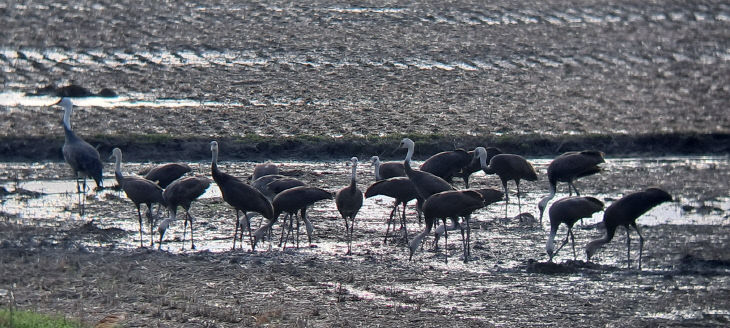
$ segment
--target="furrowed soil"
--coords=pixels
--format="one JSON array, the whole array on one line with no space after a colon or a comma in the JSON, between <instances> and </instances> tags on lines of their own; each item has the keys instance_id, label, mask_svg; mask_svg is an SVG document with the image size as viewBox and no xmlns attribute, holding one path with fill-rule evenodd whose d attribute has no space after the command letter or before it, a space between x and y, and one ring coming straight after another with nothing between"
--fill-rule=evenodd
<instances>
[{"instance_id":1,"label":"furrowed soil","mask_svg":"<svg viewBox=\"0 0 730 328\"><path fill-rule=\"evenodd\" d=\"M117 93L120 105L84 105L74 108L73 130L97 148L105 159L118 146L130 162L209 160L209 140L220 142L222 160L230 173L245 179L256 160L337 160L351 157L388 156L404 135L416 140L416 160L456 147L493 146L531 158L550 158L569 150L598 149L611 158L626 156L705 155L726 156L730 151L730 5L722 1L468 1L360 1L355 7L327 1L251 1L149 2L148 1L0 2L0 84L0 160L7 169L0 172L0 182L71 179L59 151L64 140L54 88L76 83L95 93L107 87ZM548 263L544 248L547 228L504 217L501 201L474 217L473 261L462 264L458 232L450 233L447 265L443 250L432 251L429 237L410 262L403 244L382 243L385 212L363 217L355 232L354 254L345 256L341 220L331 206L311 210L318 220L314 247L259 249L253 253L244 237L244 250L178 251L180 223L162 250L136 247L136 229L115 227L137 215L123 193L92 193L86 201L91 219L79 217L76 205L60 206L63 220L49 214L21 218L0 209L0 306L76 317L92 326L105 317L126 327L353 326L621 326L727 326L730 319L730 236L727 210L702 204L728 201L728 163L695 165L690 159L684 166L645 165L605 171L578 184L586 194L601 194L607 205L622 195L655 185L670 191L682 208L725 220L722 225L662 224L642 227L645 240L643 270L636 270L637 238L632 238L632 269L627 268L624 230L590 263L584 261L583 246L603 232L593 224L576 229L576 261L567 245L555 264ZM224 235L205 242L229 245L233 213L218 196L195 203L193 210L209 234ZM334 191L346 185L346 168L288 172L306 182ZM548 189L542 166L539 183L526 183L523 210L536 215L535 203ZM0 189L2 207L23 190ZM409 233L422 229L411 216ZM364 189L373 179L359 172ZM490 177L488 187L501 187ZM125 166L125 174L140 169Z\"/></svg>"}]
</instances>

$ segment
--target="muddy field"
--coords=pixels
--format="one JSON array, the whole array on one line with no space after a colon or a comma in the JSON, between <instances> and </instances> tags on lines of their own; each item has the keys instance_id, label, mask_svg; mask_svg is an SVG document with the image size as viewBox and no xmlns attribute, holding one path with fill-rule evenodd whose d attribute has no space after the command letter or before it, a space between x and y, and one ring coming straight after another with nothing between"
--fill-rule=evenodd
<instances>
[{"instance_id":1,"label":"muddy field","mask_svg":"<svg viewBox=\"0 0 730 328\"><path fill-rule=\"evenodd\" d=\"M567 140L580 135L623 136L693 134L727 135L730 130L727 101L730 97L730 37L730 6L721 0L690 3L683 1L533 1L528 5L518 1L499 1L487 4L471 1L439 2L360 1L355 7L324 1L294 3L274 1L191 3L187 6L121 1L81 1L72 7L60 2L25 4L11 2L0 6L5 31L0 37L0 80L3 86L0 134L7 141L2 153L4 157L43 160L59 154L27 148L61 138L60 111L42 105L52 103L54 98L29 103L15 98L17 94L33 93L47 86L81 85L96 93L108 87L130 103L116 106L82 105L74 113L75 130L109 152L119 142L149 141L164 138L181 154L190 138L297 137L365 138L364 144L378 137L405 134L432 135L459 147L485 142L465 142L467 137L491 140L496 136L549 136ZM509 143L515 152L534 154L543 139ZM296 149L260 147L256 151L284 158ZM642 147L643 153L662 151L676 142L656 147ZM630 142L609 150L627 153ZM698 149L727 152L727 147L702 147ZM128 140L128 136L151 136Z\"/></svg>"},{"instance_id":2,"label":"muddy field","mask_svg":"<svg viewBox=\"0 0 730 328\"><path fill-rule=\"evenodd\" d=\"M99 1L0 2L0 84L0 306L66 315L92 324L116 314L124 327L353 326L727 326L730 321L730 237L728 214L730 69L730 5L723 1L475 1L361 1L352 7L329 1L288 2L280 1L151 2ZM314 247L280 249L274 242L253 253L244 237L244 250L230 250L233 212L213 191L194 205L198 251L180 250L181 222L172 227L161 250L140 247L134 208L121 192L110 189L92 192L86 200L87 214L81 218L69 171L61 160L62 114L50 89L74 83L96 92L108 87L119 97L78 99L72 120L74 130L108 156L114 146L126 153L124 173L134 173L156 161L190 161L198 174L209 175L209 140L220 140L222 168L238 177L248 177L255 161L274 158L292 176L332 191L347 185L347 169L340 159L378 155L402 159L389 153L404 133L418 141L415 159L421 160L440 150L489 145L528 157L540 171L540 181L524 184L523 211L537 217L536 203L546 192L545 165L562 151L592 148L606 152L608 160L602 173L578 182L580 190L609 203L631 191L660 185L677 199L642 218L646 242L643 271L627 270L624 230L590 263L584 262L583 245L602 234L598 215L576 230L577 262L566 248L557 257L558 265L545 264L546 224L515 221L516 205L505 215L502 201L474 215L473 260L462 264L458 233L450 234L448 247L433 251L430 237L409 263L404 245L383 242L388 199L367 200L355 230L354 255L344 256L343 224L331 202L322 202L309 211L315 223ZM496 177L476 176L477 185L499 188ZM358 173L363 188L373 181L365 164ZM421 230L411 207L409 233ZM106 186L114 185L110 163L105 165ZM638 254L635 237L631 258Z\"/></svg>"},{"instance_id":3,"label":"muddy field","mask_svg":"<svg viewBox=\"0 0 730 328\"><path fill-rule=\"evenodd\" d=\"M0 257L3 300L19 308L69 315L93 323L109 315L123 315L124 326L201 326L232 327L258 324L276 326L641 326L724 326L730 319L730 271L727 190L723 187L730 171L727 158L689 159L608 160L601 175L583 179L577 185L584 193L596 195L608 204L628 191L654 184L671 191L677 201L645 215L643 233L647 241L642 272L636 271L637 243L632 244L633 270L626 270L624 230L591 264L584 261L583 245L603 233L594 224L600 220L600 214L576 229L578 261L574 262L568 247L556 257L557 265L548 265L544 247L548 227L504 217L503 201L477 212L474 218L473 259L463 264L458 233L451 232L448 246L449 262L445 263L443 240L440 251L433 250L430 237L409 263L407 247L396 242L382 243L390 200L369 198L359 216L353 244L354 255L346 256L343 224L330 200L316 204L308 212L315 225L313 246L309 248L303 235L301 247L282 250L274 243L266 243L253 254L245 237L243 250L230 251L234 212L217 196L205 197L195 204L197 251L181 250L181 221L172 226L161 249L139 248L134 206L116 190L95 191L87 199L87 216L79 217L71 179L62 179L67 192L39 195L26 192L26 207L39 206L42 215L3 214ZM281 163L285 172L311 184L335 191L346 184L348 168L341 162L297 163ZM66 171L63 162L27 166L22 179L56 184ZM536 216L535 204L546 191L544 171L547 160L532 160L542 175L537 183L525 183L524 210ZM4 200L5 211L13 211L13 202L25 185L10 182ZM254 163L223 162L223 169L245 178ZM473 178L477 186L499 188L498 179L478 174ZM364 165L358 176L363 189L373 181L369 166ZM410 236L421 230L412 207L408 209ZM125 164L125 172L134 172L150 164ZM209 163L192 163L198 173L207 174ZM21 171L23 164L6 164L6 171ZM48 198L38 206L31 197ZM510 206L509 216L517 215L517 206ZM680 216L667 222L665 216ZM562 227L558 239L566 232Z\"/></svg>"}]
</instances>

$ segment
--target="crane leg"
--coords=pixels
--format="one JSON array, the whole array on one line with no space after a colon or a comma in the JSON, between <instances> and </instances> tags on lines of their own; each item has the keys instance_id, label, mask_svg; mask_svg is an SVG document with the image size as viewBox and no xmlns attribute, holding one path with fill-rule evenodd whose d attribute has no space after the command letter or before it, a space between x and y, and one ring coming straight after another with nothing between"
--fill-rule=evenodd
<instances>
[{"instance_id":1,"label":"crane leg","mask_svg":"<svg viewBox=\"0 0 730 328\"><path fill-rule=\"evenodd\" d=\"M572 229L569 230L570 233L572 248L573 253L574 257L574 262L577 258L576 252L575 250L575 246L574 235L572 231Z\"/></svg>"},{"instance_id":2,"label":"crane leg","mask_svg":"<svg viewBox=\"0 0 730 328\"><path fill-rule=\"evenodd\" d=\"M154 230L153 226L155 222L151 206L152 206L151 202L150 204L147 204L148 211L147 211L146 215L148 219L148 222L150 234L150 246L153 247L154 245Z\"/></svg>"},{"instance_id":3,"label":"crane leg","mask_svg":"<svg viewBox=\"0 0 730 328\"><path fill-rule=\"evenodd\" d=\"M194 242L193 222L194 218L189 212L190 211L186 210L186 216L190 223L191 239L191 249L196 249ZM184 243L184 240L183 241Z\"/></svg>"},{"instance_id":4,"label":"crane leg","mask_svg":"<svg viewBox=\"0 0 730 328\"><path fill-rule=\"evenodd\" d=\"M631 266L630 253L630 231L628 227L628 226L626 227L627 239L626 237L627 243L627 267L629 270Z\"/></svg>"},{"instance_id":5,"label":"crane leg","mask_svg":"<svg viewBox=\"0 0 730 328\"><path fill-rule=\"evenodd\" d=\"M389 218L386 223L386 230L383 245L387 244L387 240L389 235L391 223L392 223L394 214L396 210L397 206L397 205L391 210ZM393 230L395 230L394 227Z\"/></svg>"},{"instance_id":6,"label":"crane leg","mask_svg":"<svg viewBox=\"0 0 730 328\"><path fill-rule=\"evenodd\" d=\"M402 216L401 223L401 227L404 233L404 237L407 244L408 238L408 234L406 218L406 209L407 203L405 202L403 202Z\"/></svg>"},{"instance_id":7,"label":"crane leg","mask_svg":"<svg viewBox=\"0 0 730 328\"><path fill-rule=\"evenodd\" d=\"M139 227L140 241L140 248L143 248L143 221L141 216L141 212L140 205L136 205L138 214Z\"/></svg>"},{"instance_id":8,"label":"crane leg","mask_svg":"<svg viewBox=\"0 0 730 328\"><path fill-rule=\"evenodd\" d=\"M521 211L521 200L519 183L517 180L516 182L517 195L518 203L518 215L520 219L520 222L522 222L522 216L519 214L523 213Z\"/></svg>"},{"instance_id":9,"label":"crane leg","mask_svg":"<svg viewBox=\"0 0 730 328\"><path fill-rule=\"evenodd\" d=\"M283 240L283 245L280 240L280 246L282 246L282 250L285 250L286 246L287 241L288 243L289 236L293 229L293 218L291 213L286 213L288 214L285 216L285 220L288 216L289 220L289 225L288 229L286 229L286 225L284 223L284 229L286 230L286 234ZM286 222L286 220L283 221Z\"/></svg>"},{"instance_id":10,"label":"crane leg","mask_svg":"<svg viewBox=\"0 0 730 328\"><path fill-rule=\"evenodd\" d=\"M233 239L233 243L232 250L235 250L236 239L238 238L238 231L240 223L239 211L236 208L236 218L234 234Z\"/></svg>"},{"instance_id":11,"label":"crane leg","mask_svg":"<svg viewBox=\"0 0 730 328\"><path fill-rule=\"evenodd\" d=\"M448 231L446 223L446 219L443 219L444 228L444 235L445 245L444 249L445 259L445 263L448 264Z\"/></svg>"},{"instance_id":12,"label":"crane leg","mask_svg":"<svg viewBox=\"0 0 730 328\"><path fill-rule=\"evenodd\" d=\"M571 233L572 233L570 228L569 228L565 238L559 247L554 251L553 256L554 258L560 250L566 245L569 240Z\"/></svg>"},{"instance_id":13,"label":"crane leg","mask_svg":"<svg viewBox=\"0 0 730 328\"><path fill-rule=\"evenodd\" d=\"M293 215L297 218L297 249L299 249L299 218L298 214Z\"/></svg>"},{"instance_id":14,"label":"crane leg","mask_svg":"<svg viewBox=\"0 0 730 328\"><path fill-rule=\"evenodd\" d=\"M503 181L503 185L505 200L505 218L509 217L508 216L508 212L507 212L509 201L509 196L507 188L507 181Z\"/></svg>"},{"instance_id":15,"label":"crane leg","mask_svg":"<svg viewBox=\"0 0 730 328\"><path fill-rule=\"evenodd\" d=\"M251 220L246 211L243 211L244 219L246 223L246 227L248 231L249 240L253 251L255 247L254 242L253 236L251 230ZM241 241L240 243L242 248L243 229L241 229ZM191 230L192 228L192 220L191 222ZM192 229L191 232L192 234Z\"/></svg>"},{"instance_id":16,"label":"crane leg","mask_svg":"<svg viewBox=\"0 0 730 328\"><path fill-rule=\"evenodd\" d=\"M287 219L289 216L288 212L284 217L281 223L282 229L281 235L279 241L279 247L281 247L285 237L285 233L286 234L286 238L288 238L288 231L286 221L287 223Z\"/></svg>"},{"instance_id":17,"label":"crane leg","mask_svg":"<svg viewBox=\"0 0 730 328\"><path fill-rule=\"evenodd\" d=\"M634 225L633 225L639 236L639 258L638 267L640 272L642 267L642 265L641 267L642 261L643 249L644 239L640 232L640 231L637 225L634 222Z\"/></svg>"},{"instance_id":18,"label":"crane leg","mask_svg":"<svg viewBox=\"0 0 730 328\"><path fill-rule=\"evenodd\" d=\"M189 213L188 215L186 211L186 217L184 221L184 225L183 236L181 244L181 250L184 250L184 245L186 236L188 221Z\"/></svg>"}]
</instances>

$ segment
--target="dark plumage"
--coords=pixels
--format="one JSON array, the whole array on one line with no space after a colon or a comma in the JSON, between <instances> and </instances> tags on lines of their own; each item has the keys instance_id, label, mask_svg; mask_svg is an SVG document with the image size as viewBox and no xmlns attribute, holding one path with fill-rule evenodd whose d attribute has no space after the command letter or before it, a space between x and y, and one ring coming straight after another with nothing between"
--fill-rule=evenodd
<instances>
[{"instance_id":1,"label":"dark plumage","mask_svg":"<svg viewBox=\"0 0 730 328\"><path fill-rule=\"evenodd\" d=\"M636 223L637 218L649 210L662 203L672 201L672 196L660 188L648 188L648 189L630 194L616 201L607 207L604 213L603 223L605 224L606 233L604 237L591 241L586 247L587 260L590 261L591 257L604 245L612 240L618 226L625 226L627 233L627 252L628 268L630 268L630 227L634 228L639 236L639 270L641 270L641 261L642 257L644 240Z\"/></svg>"},{"instance_id":2,"label":"dark plumage","mask_svg":"<svg viewBox=\"0 0 730 328\"><path fill-rule=\"evenodd\" d=\"M482 189L471 189L469 190L479 193L484 201L484 207L485 207L502 200L504 193L501 191L489 188L484 188ZM435 232L433 244L438 248L438 241L441 235L445 235L448 231L452 231L458 229L463 229L456 218L452 218L453 225L450 226L444 225L439 226ZM470 222L468 216L465 218L466 226L466 255L465 259L469 259L470 255Z\"/></svg>"},{"instance_id":3,"label":"dark plumage","mask_svg":"<svg viewBox=\"0 0 730 328\"><path fill-rule=\"evenodd\" d=\"M461 149L457 149L452 151L446 151L438 153L430 157L419 167L421 171L428 172L440 177L446 181L451 182L453 177L469 164L473 158L473 155L470 157L466 150Z\"/></svg>"},{"instance_id":4,"label":"dark plumage","mask_svg":"<svg viewBox=\"0 0 730 328\"><path fill-rule=\"evenodd\" d=\"M575 179L600 172L599 164L604 163L603 153L598 151L582 151L580 152L567 152L557 157L548 165L547 174L550 186L550 194L539 201L538 206L540 213L540 222L542 223L543 214L548 202L555 196L558 182L566 182L569 186L569 196L572 190L575 190L576 195L581 196L573 183Z\"/></svg>"},{"instance_id":5,"label":"dark plumage","mask_svg":"<svg viewBox=\"0 0 730 328\"><path fill-rule=\"evenodd\" d=\"M406 230L406 237L407 239L406 216L406 206L408 202L418 198L418 193L413 184L408 177L395 177L378 181L377 181L368 188L365 193L365 197L368 198L380 195L390 197L395 199L395 201L388 220L386 230L385 239L384 244L387 240L391 222L392 223L393 217L400 204L403 204L401 223L401 229Z\"/></svg>"},{"instance_id":6,"label":"dark plumage","mask_svg":"<svg viewBox=\"0 0 730 328\"><path fill-rule=\"evenodd\" d=\"M285 212L290 219L290 228L293 224L293 218L299 210L304 221L310 244L312 243L311 234L314 228L306 215L306 211L307 207L321 200L332 199L332 193L320 188L304 186L298 186L283 191L275 196L273 200L274 212L273 218L268 221L265 225L256 230L254 234L254 246L258 243L271 228L281 214ZM297 226L299 221L297 220Z\"/></svg>"},{"instance_id":7,"label":"dark plumage","mask_svg":"<svg viewBox=\"0 0 730 328\"><path fill-rule=\"evenodd\" d=\"M123 176L121 172L122 151L118 148L114 148L111 156L115 158L115 177L119 185L128 197L134 204L138 212L140 241L140 247L143 247L143 221L141 215L141 204L146 204L148 209L147 213L148 221L150 228L150 245L154 246L153 237L153 231L152 226L154 222L151 208L153 203L165 204L162 194L163 190L158 185L151 181L141 177L131 176Z\"/></svg>"},{"instance_id":8,"label":"dark plumage","mask_svg":"<svg viewBox=\"0 0 730 328\"><path fill-rule=\"evenodd\" d=\"M425 236L429 234L436 219L442 219L445 227L447 218L453 218L455 226L457 223L456 218L461 217L466 217L470 216L472 212L480 208L484 207L484 200L479 192L468 190L460 191L450 190L434 194L426 199L423 205L423 213L426 226L423 232L419 233L409 244L410 255L409 259L411 259L415 251L418 247ZM465 241L464 246L464 260L468 260L468 247Z\"/></svg>"},{"instance_id":9,"label":"dark plumage","mask_svg":"<svg viewBox=\"0 0 730 328\"><path fill-rule=\"evenodd\" d=\"M521 180L537 181L537 174L532 165L521 156L513 154L498 154L493 157L487 167L486 160L486 149L478 146L475 150L476 155L480 160L480 164L485 174L497 174L501 180L504 190L505 202L505 216L507 216L507 208L509 201L509 196L507 186L508 181L514 180L517 188L518 207L521 214L521 206L519 185Z\"/></svg>"},{"instance_id":10,"label":"dark plumage","mask_svg":"<svg viewBox=\"0 0 730 328\"><path fill-rule=\"evenodd\" d=\"M469 189L469 180L471 175L477 171L481 170L481 165L479 159L475 154L475 150L467 152L470 159L470 162L459 171L456 175L462 178L464 182L466 189ZM486 150L487 154L486 159L486 163L489 163L494 156L502 153L501 150L495 147L487 147Z\"/></svg>"},{"instance_id":11,"label":"dark plumage","mask_svg":"<svg viewBox=\"0 0 730 328\"><path fill-rule=\"evenodd\" d=\"M583 218L589 218L595 213L603 210L604 204L599 200L593 197L584 197L574 196L560 199L552 204L549 210L550 224L550 232L546 244L546 251L549 257L550 262L552 262L553 257L557 255L558 251L567 244L569 238L571 239L573 251L574 261L576 257L574 236L572 230L573 225L579 220ZM558 249L554 251L554 240L561 223L564 223L567 227L566 238Z\"/></svg>"},{"instance_id":12,"label":"dark plumage","mask_svg":"<svg viewBox=\"0 0 730 328\"><path fill-rule=\"evenodd\" d=\"M436 193L449 190L454 190L453 186L443 179L432 174L431 173L418 170L411 169L410 164L412 156L414 152L414 142L408 138L404 138L401 142L399 148L406 148L408 151L403 164L406 175L414 185L420 198L425 200L430 196Z\"/></svg>"},{"instance_id":13,"label":"dark plumage","mask_svg":"<svg viewBox=\"0 0 730 328\"><path fill-rule=\"evenodd\" d=\"M378 156L372 156L371 161L374 166L375 179L378 181L394 177L402 177L406 176L402 162L381 162Z\"/></svg>"},{"instance_id":14,"label":"dark plumage","mask_svg":"<svg viewBox=\"0 0 730 328\"><path fill-rule=\"evenodd\" d=\"M169 184L163 193L163 197L170 212L170 222L175 220L178 206L182 206L186 213L182 243L184 248L185 235L187 228L188 220L190 224L191 236L191 249L195 249L193 230L193 218L189 211L193 201L199 198L207 190L211 182L207 177L192 176L194 177L187 177L176 180ZM164 236L165 229L160 229L160 241L158 246L160 247Z\"/></svg>"},{"instance_id":15,"label":"dark plumage","mask_svg":"<svg viewBox=\"0 0 730 328\"><path fill-rule=\"evenodd\" d=\"M275 194L279 194L283 191L291 188L305 185L305 183L297 179L289 177L285 177L278 179L276 179L267 184L267 189Z\"/></svg>"},{"instance_id":16,"label":"dark plumage","mask_svg":"<svg viewBox=\"0 0 730 328\"><path fill-rule=\"evenodd\" d=\"M211 173L213 178L220 190L225 201L235 209L236 213L236 218L233 242L233 249L235 249L235 243L240 223L239 211L243 212L249 231L249 236L251 239L250 230L250 224L247 212L252 211L260 214L270 221L274 219L274 211L271 202L261 192L233 176L219 170L217 165L218 151L218 143L212 140L211 145L212 158ZM252 250L255 246L252 239Z\"/></svg>"},{"instance_id":17,"label":"dark plumage","mask_svg":"<svg viewBox=\"0 0 730 328\"><path fill-rule=\"evenodd\" d=\"M148 180L155 182L164 189L174 181L178 179L187 173L193 171L189 165L182 163L168 163L166 164L159 165L149 170L144 176Z\"/></svg>"},{"instance_id":18,"label":"dark plumage","mask_svg":"<svg viewBox=\"0 0 730 328\"><path fill-rule=\"evenodd\" d=\"M352 236L354 228L355 218L363 203L363 193L357 186L356 172L358 161L357 157L351 157L351 163L352 167L350 183L348 186L343 188L336 193L335 200L336 206L344 221L345 221L347 242L348 242L348 248L347 255L351 254L351 250Z\"/></svg>"},{"instance_id":19,"label":"dark plumage","mask_svg":"<svg viewBox=\"0 0 730 328\"><path fill-rule=\"evenodd\" d=\"M251 180L254 181L259 178L264 176L271 175L279 175L279 170L278 166L270 161L264 163L260 163L255 166L253 171Z\"/></svg>"},{"instance_id":20,"label":"dark plumage","mask_svg":"<svg viewBox=\"0 0 730 328\"><path fill-rule=\"evenodd\" d=\"M277 174L275 175L268 175L262 176L256 179L252 182L252 186L258 190L268 198L271 200L275 197L276 193L269 189L268 184L276 180L280 179L285 178L285 176Z\"/></svg>"},{"instance_id":21,"label":"dark plumage","mask_svg":"<svg viewBox=\"0 0 730 328\"><path fill-rule=\"evenodd\" d=\"M72 129L70 120L73 109L73 104L70 99L63 97L56 103L64 108L63 125L65 140L62 151L65 160L71 168L76 179L77 193L85 195L80 199L81 215L84 215L84 208L86 189L86 178L91 177L95 181L97 188L103 187L102 172L103 165L101 162L99 153L95 148L74 133ZM78 179L82 179L83 183Z\"/></svg>"}]
</instances>

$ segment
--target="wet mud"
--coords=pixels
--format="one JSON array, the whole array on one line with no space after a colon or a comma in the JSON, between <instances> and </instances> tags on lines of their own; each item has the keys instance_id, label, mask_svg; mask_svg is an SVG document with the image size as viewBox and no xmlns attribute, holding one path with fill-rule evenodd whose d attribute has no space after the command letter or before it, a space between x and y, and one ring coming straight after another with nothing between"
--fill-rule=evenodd
<instances>
[{"instance_id":1,"label":"wet mud","mask_svg":"<svg viewBox=\"0 0 730 328\"><path fill-rule=\"evenodd\" d=\"M730 321L730 228L727 100L730 96L730 6L722 1L569 1L423 2L361 1L355 7L322 1L176 2L103 1L0 3L0 84L0 305L72 316L92 325L110 315L120 315L124 327L355 326L555 326L675 326L727 326ZM548 159L570 150L597 149L608 154L603 173L578 181L579 190L609 203L630 192L658 185L676 198L639 219L646 242L641 272L636 269L638 248L634 237L629 270L623 230L590 262L585 262L584 244L601 236L600 213L575 228L576 258L568 244L550 264L544 251L548 223L513 219L520 213L512 203L506 216L502 201L474 213L471 260L463 264L460 234L454 230L436 251L429 236L410 262L402 240L383 241L390 199L367 199L354 230L353 255L345 255L344 225L332 202L317 203L309 212L315 226L313 246L300 235L300 247L281 248L274 238L252 253L246 236L241 249L231 250L234 214L213 186L193 207L197 250L182 249L182 220L172 225L161 247L140 248L136 209L122 192L110 188L90 192L85 199L86 215L82 218L68 167L60 160L63 135L55 96L40 95L72 83L93 94L118 95L110 98L79 98L72 119L74 130L108 156L114 146L125 152L124 174L136 173L159 161L186 161L196 174L209 175L210 139L221 144L221 168L237 177L248 178L256 161L275 158L289 175L332 192L348 184L348 170L339 159L377 155L403 159L390 153L404 134L417 141L415 160L455 147L493 146L528 157L539 169L539 182L523 184L522 211L537 217L536 202L548 192L545 171ZM474 176L477 186L501 188L497 178ZM410 206L408 230L411 236L422 228ZM363 189L373 181L367 164L358 174ZM115 185L110 162L104 168L106 186ZM143 241L148 242L150 228L145 224Z\"/></svg>"},{"instance_id":2,"label":"wet mud","mask_svg":"<svg viewBox=\"0 0 730 328\"><path fill-rule=\"evenodd\" d=\"M0 234L0 275L2 299L22 308L69 315L93 323L111 314L123 314L125 326L239 326L243 325L310 326L408 325L413 326L591 326L600 325L723 326L729 319L730 270L727 190L720 188L730 171L727 158L689 158L608 159L602 174L581 179L576 185L583 193L595 195L608 204L625 193L653 183L672 191L677 202L662 206L639 220L646 241L641 272L637 270L638 244L633 239L631 269L627 269L625 237L622 232L590 262L586 262L583 248L588 241L601 236L600 213L575 228L577 256L574 260L569 243L550 264L544 250L548 226L528 219L537 216L536 203L548 188L544 173L548 160L530 159L541 173L539 182L523 184L523 223L513 217L519 213L513 202L505 219L503 201L475 213L472 224L472 258L463 264L459 231L450 231L447 246L441 237L437 251L430 236L409 263L407 248L398 237L383 241L390 200L383 198L367 199L354 227L353 255L345 255L344 224L331 201L318 202L307 211L315 226L313 245L308 244L302 228L299 249L292 241L285 250L278 245L279 224L275 226L274 240L265 242L252 252L246 235L241 249L231 250L234 213L222 200L215 184L193 207L197 250L190 250L189 238L182 244L182 219L172 225L161 247L140 248L135 208L121 192L111 188L91 192L86 200L86 217L78 217L77 198L63 162L27 166L21 181L6 180ZM332 191L347 185L349 168L339 162L281 162L283 173ZM222 161L221 168L244 179L256 163ZM477 187L500 188L499 179L479 173L472 178ZM361 189L373 182L371 168L364 163L358 173ZM410 237L422 229L411 206L407 210ZM140 172L150 163L126 163L124 173ZM209 162L189 163L197 174L208 174ZM25 200L26 210L13 206ZM7 170L24 164L4 164ZM684 179L669 179L667 175L682 175ZM145 223L144 240L148 243L148 228ZM262 218L254 217L253 224L258 227ZM562 239L566 230L563 226L557 236ZM42 186L22 181L43 181ZM115 184L108 176L107 187Z\"/></svg>"}]
</instances>

